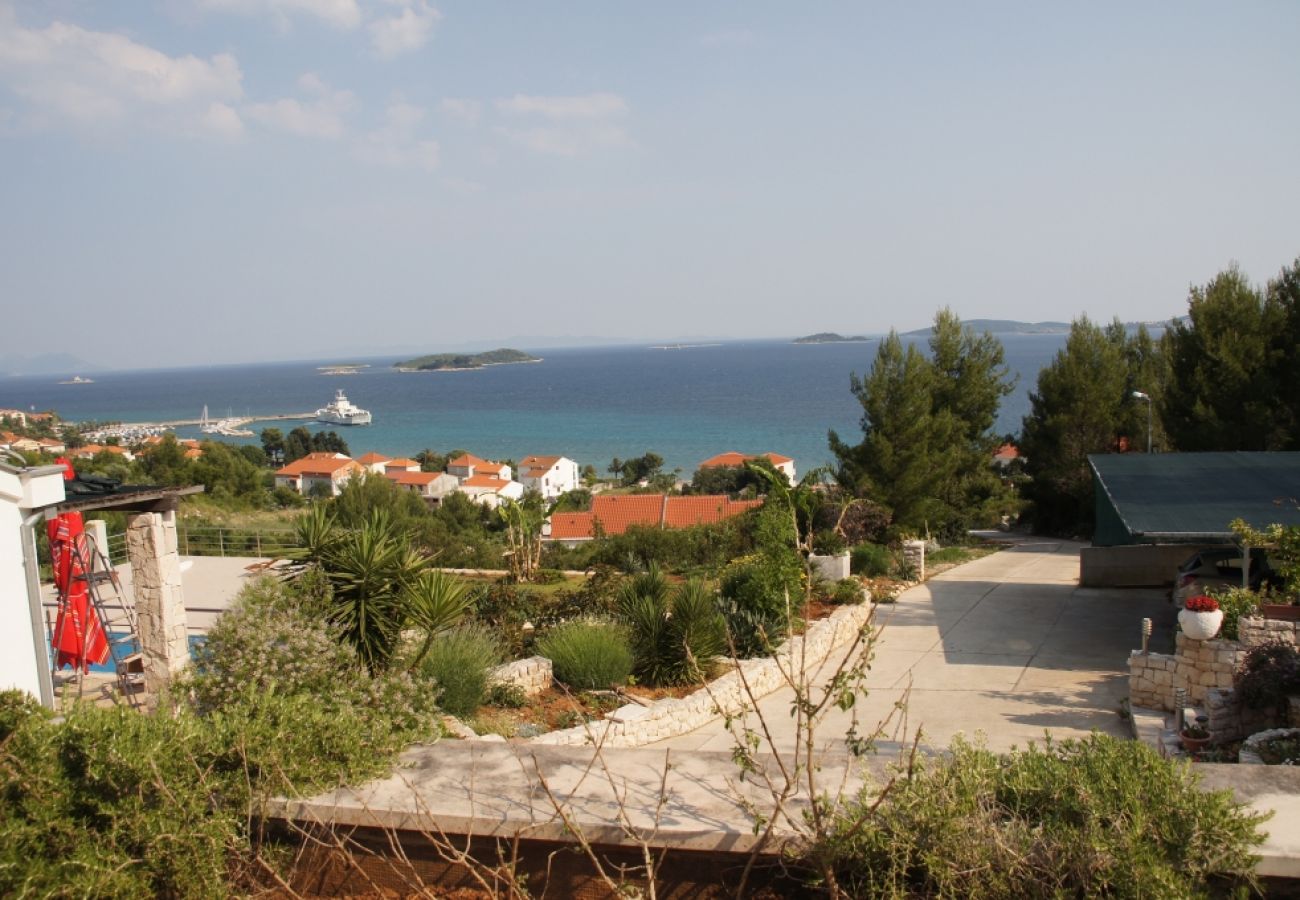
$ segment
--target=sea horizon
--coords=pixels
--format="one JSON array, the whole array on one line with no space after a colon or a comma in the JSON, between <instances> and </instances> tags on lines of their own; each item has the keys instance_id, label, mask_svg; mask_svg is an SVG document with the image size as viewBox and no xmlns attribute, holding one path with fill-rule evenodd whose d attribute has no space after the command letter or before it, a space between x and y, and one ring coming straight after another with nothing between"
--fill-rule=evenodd
<instances>
[{"instance_id":1,"label":"sea horizon","mask_svg":"<svg viewBox=\"0 0 1300 900\"><path fill-rule=\"evenodd\" d=\"M518 348L542 357L542 363L494 365L472 370L403 373L391 367L406 354L373 357L336 355L316 359L95 372L93 383L68 385L47 374L0 378L0 407L55 411L67 421L164 422L199 418L205 405L212 419L312 412L327 404L341 387L353 403L373 413L372 426L335 426L308 420L251 422L252 437L207 436L194 427L176 428L177 437L208 437L233 443L258 443L261 428L335 430L345 438L353 455L374 451L392 456L463 448L485 458L516 460L530 454L567 456L604 472L610 461L654 451L688 480L699 462L721 451L774 452L793 457L800 473L832 461L826 437L831 428L852 443L860 437L861 408L850 389L850 373L869 373L879 340L799 345L788 339L683 343L680 349L634 344L565 348ZM1064 346L1064 334L1000 335L1017 386L1003 402L995 431L1017 433L1039 370ZM369 365L355 375L325 375L317 367L350 363Z\"/></svg>"}]
</instances>

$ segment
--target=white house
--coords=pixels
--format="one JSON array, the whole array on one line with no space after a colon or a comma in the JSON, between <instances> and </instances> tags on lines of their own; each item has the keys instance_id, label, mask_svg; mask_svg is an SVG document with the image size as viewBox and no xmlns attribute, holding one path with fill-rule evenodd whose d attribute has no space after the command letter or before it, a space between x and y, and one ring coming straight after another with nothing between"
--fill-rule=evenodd
<instances>
[{"instance_id":1,"label":"white house","mask_svg":"<svg viewBox=\"0 0 1300 900\"><path fill-rule=\"evenodd\" d=\"M374 474L384 475L387 464L391 462L390 458L372 451L365 454L357 459L358 464Z\"/></svg>"},{"instance_id":2,"label":"white house","mask_svg":"<svg viewBox=\"0 0 1300 900\"><path fill-rule=\"evenodd\" d=\"M553 499L580 486L579 468L576 462L565 457L529 455L519 462L519 479L526 490L535 490L545 499Z\"/></svg>"},{"instance_id":3,"label":"white house","mask_svg":"<svg viewBox=\"0 0 1300 900\"><path fill-rule=\"evenodd\" d=\"M770 452L755 455L751 454L744 454L734 451L729 451L710 458L699 464L700 469L716 467L741 467L747 461L759 458L763 458L769 461L777 471L783 474L792 485L796 482L796 474L793 458Z\"/></svg>"},{"instance_id":4,"label":"white house","mask_svg":"<svg viewBox=\"0 0 1300 900\"><path fill-rule=\"evenodd\" d=\"M446 471L462 482L477 475L483 475L507 481L512 480L512 472L510 466L503 464L484 460L471 454L466 453L448 462Z\"/></svg>"},{"instance_id":5,"label":"white house","mask_svg":"<svg viewBox=\"0 0 1300 900\"><path fill-rule=\"evenodd\" d=\"M275 487L286 486L304 495L310 494L317 485L324 485L331 496L336 496L349 479L364 472L364 468L356 461L341 453L314 452L276 471L275 476Z\"/></svg>"},{"instance_id":6,"label":"white house","mask_svg":"<svg viewBox=\"0 0 1300 900\"><path fill-rule=\"evenodd\" d=\"M454 476L444 473L413 472L397 469L386 471L385 477L399 487L417 494L430 503L440 503L446 496L459 488L460 483Z\"/></svg>"},{"instance_id":7,"label":"white house","mask_svg":"<svg viewBox=\"0 0 1300 900\"><path fill-rule=\"evenodd\" d=\"M518 482L494 477L490 475L480 475L476 474L459 481L458 490L477 503L495 508L505 499L520 500L524 493L524 486Z\"/></svg>"}]
</instances>

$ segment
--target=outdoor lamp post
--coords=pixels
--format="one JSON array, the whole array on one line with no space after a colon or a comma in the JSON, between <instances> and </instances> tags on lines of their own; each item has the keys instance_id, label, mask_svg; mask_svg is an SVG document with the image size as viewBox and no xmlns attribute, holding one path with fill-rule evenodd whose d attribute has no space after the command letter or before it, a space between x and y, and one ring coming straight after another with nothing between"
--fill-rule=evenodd
<instances>
[{"instance_id":1,"label":"outdoor lamp post","mask_svg":"<svg viewBox=\"0 0 1300 900\"><path fill-rule=\"evenodd\" d=\"M1131 395L1133 398L1146 401L1148 407L1147 450L1148 455L1152 452L1152 398L1146 393L1134 390Z\"/></svg>"}]
</instances>

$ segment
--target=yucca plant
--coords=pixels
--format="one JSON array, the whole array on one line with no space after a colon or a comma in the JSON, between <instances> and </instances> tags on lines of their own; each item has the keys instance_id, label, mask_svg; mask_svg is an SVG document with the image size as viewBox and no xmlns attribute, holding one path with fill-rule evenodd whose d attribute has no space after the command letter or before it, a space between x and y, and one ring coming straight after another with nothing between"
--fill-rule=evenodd
<instances>
[{"instance_id":1,"label":"yucca plant","mask_svg":"<svg viewBox=\"0 0 1300 900\"><path fill-rule=\"evenodd\" d=\"M700 682L712 673L712 660L725 649L725 624L703 582L693 578L670 594L667 580L657 565L652 565L648 571L635 577L621 589L618 603L620 615L629 625L635 664L634 673L644 682L657 686Z\"/></svg>"},{"instance_id":2,"label":"yucca plant","mask_svg":"<svg viewBox=\"0 0 1300 900\"><path fill-rule=\"evenodd\" d=\"M405 592L403 599L407 624L425 632L423 642L411 662L411 668L417 667L425 657L437 635L458 623L472 605L471 597L463 581L452 575L436 569L421 572Z\"/></svg>"}]
</instances>

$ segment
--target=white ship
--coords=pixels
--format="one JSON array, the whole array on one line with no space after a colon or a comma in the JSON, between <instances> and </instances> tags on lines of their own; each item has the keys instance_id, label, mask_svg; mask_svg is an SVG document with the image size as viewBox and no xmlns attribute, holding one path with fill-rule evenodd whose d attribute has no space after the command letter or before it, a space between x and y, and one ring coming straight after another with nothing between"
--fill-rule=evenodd
<instances>
[{"instance_id":1,"label":"white ship","mask_svg":"<svg viewBox=\"0 0 1300 900\"><path fill-rule=\"evenodd\" d=\"M338 389L333 403L316 411L316 420L321 422L342 425L363 425L372 423L371 413L352 404L346 397L343 390Z\"/></svg>"}]
</instances>

